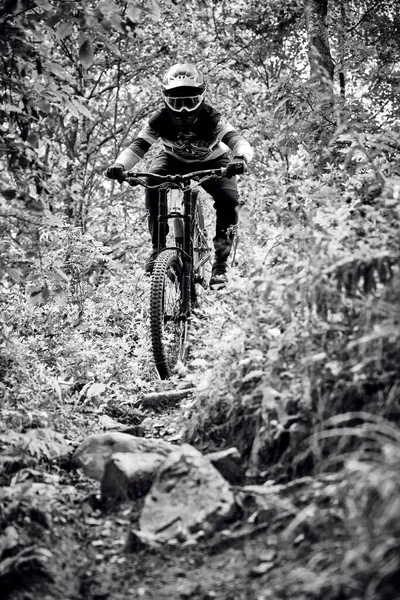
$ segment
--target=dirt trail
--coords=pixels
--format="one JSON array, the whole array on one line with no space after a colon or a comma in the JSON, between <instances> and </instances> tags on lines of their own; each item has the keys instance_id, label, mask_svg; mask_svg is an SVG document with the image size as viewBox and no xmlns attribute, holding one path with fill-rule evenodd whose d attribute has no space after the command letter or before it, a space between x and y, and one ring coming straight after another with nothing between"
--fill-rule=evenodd
<instances>
[{"instance_id":1,"label":"dirt trail","mask_svg":"<svg viewBox=\"0 0 400 600\"><path fill-rule=\"evenodd\" d=\"M208 539L199 539L193 544L172 543L156 548L146 546L137 548L130 540L129 531L136 529L141 507L140 501L125 503L116 510L106 511L99 502L99 484L76 472L69 472L58 466L37 467L25 481L26 493L7 503L7 514L10 521L24 538L25 546L32 547L31 558L15 572L0 596L6 600L32 600L99 599L125 600L139 598L162 600L183 598L230 600L263 600L268 598L309 597L304 591L304 573L310 558L319 547L319 559L324 566L335 561L335 556L328 547L332 548L332 521L336 519L339 539L342 534L339 511L324 507L330 497L322 493L327 483L306 478L294 487L279 486L273 502L286 502L299 511L319 497L319 515L312 524L307 517L290 532L287 528L296 516L282 505L262 515L251 507L242 506L235 520L223 531L216 532ZM181 407L147 418L148 429L153 425L160 436L170 437L171 424L177 425L182 415ZM41 557L38 547L49 553Z\"/></svg>"},{"instance_id":2,"label":"dirt trail","mask_svg":"<svg viewBox=\"0 0 400 600\"><path fill-rule=\"evenodd\" d=\"M342 507L337 505L336 498L339 482L335 480L304 478L297 483L270 487L265 506L254 501L257 496L242 495L236 485L237 513L225 529L186 543L174 541L159 547L137 544L129 533L137 527L143 501L128 502L111 511L100 503L100 484L79 472L69 470L68 463L43 461L30 468L21 469L9 482L9 494L2 497L1 518L18 533L18 548L27 549L17 562L12 547L4 554L16 562L9 568L9 576L3 576L2 600L129 600L136 599L261 600L283 598L335 598L323 594L324 580L321 573L337 569L338 559L344 552L345 526ZM197 318L194 329L194 346L188 368L175 381L155 382L154 392L193 387L193 394L170 407L142 407L141 411L112 411L106 416L87 406L71 406L68 419L64 413L64 435L76 445L91 433L104 430L107 419L117 419L130 433L159 438L178 444L182 441L181 430L201 376L201 369L192 366L207 352L207 346L220 336L229 321L229 315L222 296L216 305L215 298L206 299L203 318ZM206 314L211 311L213 315L212 328Z\"/></svg>"}]
</instances>

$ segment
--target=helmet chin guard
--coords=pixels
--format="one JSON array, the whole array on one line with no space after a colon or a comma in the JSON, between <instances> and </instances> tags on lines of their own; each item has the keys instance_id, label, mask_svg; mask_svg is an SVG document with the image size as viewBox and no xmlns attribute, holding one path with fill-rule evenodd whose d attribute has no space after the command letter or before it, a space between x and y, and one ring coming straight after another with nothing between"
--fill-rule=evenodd
<instances>
[{"instance_id":1,"label":"helmet chin guard","mask_svg":"<svg viewBox=\"0 0 400 600\"><path fill-rule=\"evenodd\" d=\"M170 115L173 122L180 127L184 129L188 127L194 123L197 119L199 109L190 113L188 111L184 110L178 113L172 110L166 104L166 107Z\"/></svg>"}]
</instances>

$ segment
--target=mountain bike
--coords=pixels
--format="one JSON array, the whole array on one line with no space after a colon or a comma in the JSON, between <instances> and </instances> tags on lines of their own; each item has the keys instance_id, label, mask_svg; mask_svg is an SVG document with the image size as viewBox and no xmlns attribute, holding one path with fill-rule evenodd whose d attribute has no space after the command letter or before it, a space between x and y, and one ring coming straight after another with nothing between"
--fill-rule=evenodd
<instances>
[{"instance_id":1,"label":"mountain bike","mask_svg":"<svg viewBox=\"0 0 400 600\"><path fill-rule=\"evenodd\" d=\"M145 172L124 171L123 179L132 185L139 185L149 188L158 188L158 249L151 277L150 300L150 327L152 350L156 368L161 379L168 379L172 374L179 361L184 363L187 357L189 328L193 308L199 303L201 294L207 287L205 267L210 260L212 251L209 244L205 224L203 206L198 186L208 180L226 176L227 168L219 168L198 171L182 175L161 175ZM147 177L158 183L149 185Z\"/></svg>"}]
</instances>

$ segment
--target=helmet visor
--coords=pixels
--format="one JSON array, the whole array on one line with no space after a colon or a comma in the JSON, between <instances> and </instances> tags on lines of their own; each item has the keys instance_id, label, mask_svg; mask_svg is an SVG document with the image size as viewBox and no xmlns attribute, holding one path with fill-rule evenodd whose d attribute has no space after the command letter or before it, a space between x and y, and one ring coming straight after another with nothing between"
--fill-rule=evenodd
<instances>
[{"instance_id":1,"label":"helmet visor","mask_svg":"<svg viewBox=\"0 0 400 600\"><path fill-rule=\"evenodd\" d=\"M203 92L202 94L191 96L183 97L173 96L169 96L165 95L164 99L169 108L175 112L181 112L184 110L190 112L194 111L199 108L204 99L205 93Z\"/></svg>"}]
</instances>

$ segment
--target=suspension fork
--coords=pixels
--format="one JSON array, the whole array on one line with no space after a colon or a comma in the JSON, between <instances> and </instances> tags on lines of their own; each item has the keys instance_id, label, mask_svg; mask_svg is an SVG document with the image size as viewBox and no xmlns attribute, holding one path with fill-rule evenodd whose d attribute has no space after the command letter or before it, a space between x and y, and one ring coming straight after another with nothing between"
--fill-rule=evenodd
<instances>
[{"instance_id":1,"label":"suspension fork","mask_svg":"<svg viewBox=\"0 0 400 600\"><path fill-rule=\"evenodd\" d=\"M192 217L193 193L191 189L184 191L184 210L183 247L183 291L183 310L186 317L190 317L191 301L191 282L193 263L193 254L191 230L192 230Z\"/></svg>"},{"instance_id":2,"label":"suspension fork","mask_svg":"<svg viewBox=\"0 0 400 600\"><path fill-rule=\"evenodd\" d=\"M190 315L191 293L191 276L193 260L191 231L192 217L192 204L193 202L191 190L186 190L184 194L183 236L183 246L181 256L183 267L183 275L181 284L182 300L182 316L187 319ZM159 187L157 228L158 226L158 246L157 250L159 254L166 247L166 239L169 227L168 220L168 207L167 192L169 187L168 183Z\"/></svg>"},{"instance_id":3,"label":"suspension fork","mask_svg":"<svg viewBox=\"0 0 400 600\"><path fill-rule=\"evenodd\" d=\"M168 214L167 195L167 191L168 187L165 183L159 187L158 194L158 215L157 220L158 236L157 245L158 243L157 251L159 254L166 244L166 238L168 230Z\"/></svg>"}]
</instances>

